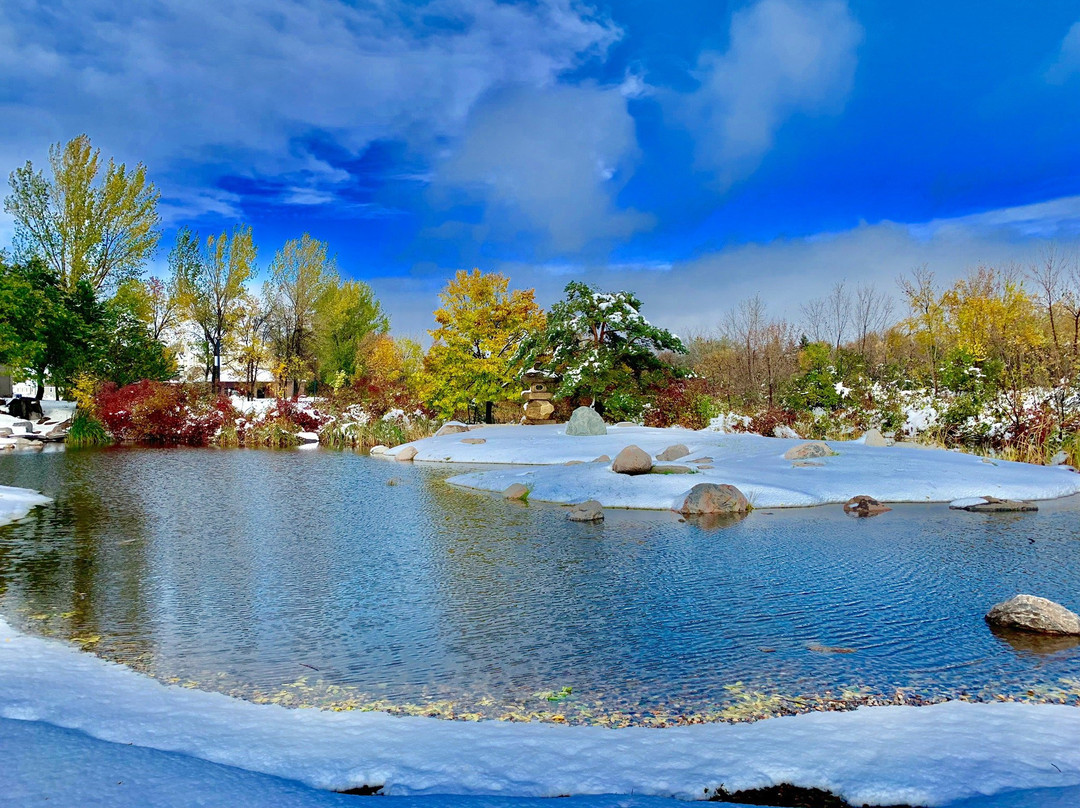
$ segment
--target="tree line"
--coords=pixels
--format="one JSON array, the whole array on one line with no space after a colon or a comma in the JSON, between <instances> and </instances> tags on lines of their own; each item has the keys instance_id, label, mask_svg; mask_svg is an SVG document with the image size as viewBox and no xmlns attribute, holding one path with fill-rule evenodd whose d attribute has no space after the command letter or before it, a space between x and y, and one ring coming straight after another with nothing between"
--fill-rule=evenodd
<instances>
[{"instance_id":1,"label":"tree line","mask_svg":"<svg viewBox=\"0 0 1080 808\"><path fill-rule=\"evenodd\" d=\"M566 285L564 298L544 311L531 290L511 290L507 276L477 270L456 272L439 295L429 349L389 335L390 321L368 284L343 278L328 245L306 233L277 248L257 286L259 249L250 227L242 224L216 234L181 227L168 253L168 277L143 278L144 267L161 238L157 191L143 167L104 162L85 135L50 150L48 172L26 165L11 173L5 208L16 222L13 250L0 261L0 361L39 387L52 383L63 395L81 375L121 385L140 379L178 379L181 349L194 376L216 389L226 366L243 377L251 394L261 371L272 373L280 397L317 393L364 405L373 413L419 409L433 416L516 421L520 416L521 373L532 366L548 371L562 415L577 404L590 404L610 418L700 427L727 410L793 424L798 412L846 413L860 425L901 415L882 415L885 399L899 391L919 391L941 402L942 423L975 428L992 402L1018 432L1031 417L1032 396L1056 410L1056 430L1072 430L1080 377L1080 267L1076 255L1050 245L1028 266L977 266L961 279L943 285L925 265L900 278L895 289L837 282L825 296L804 302L795 318L773 316L761 296L745 300L720 317L715 330L681 339L643 317L643 302L630 291L606 292L576 281Z\"/></svg>"}]
</instances>

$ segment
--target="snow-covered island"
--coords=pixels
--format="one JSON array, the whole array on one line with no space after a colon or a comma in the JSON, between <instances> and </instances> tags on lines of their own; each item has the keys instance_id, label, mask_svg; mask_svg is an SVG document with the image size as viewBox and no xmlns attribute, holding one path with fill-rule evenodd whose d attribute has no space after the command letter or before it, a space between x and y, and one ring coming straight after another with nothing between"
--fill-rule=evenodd
<instances>
[{"instance_id":1,"label":"snow-covered island","mask_svg":"<svg viewBox=\"0 0 1080 808\"><path fill-rule=\"evenodd\" d=\"M705 482L735 485L756 508L800 507L844 502L859 494L892 503L948 502L963 498L990 496L1015 500L1051 499L1080 493L1080 475L1068 467L1038 466L910 445L868 446L861 440L828 443L834 454L807 461L793 461L783 456L803 440L671 428L661 429L638 426L609 426L605 435L575 436L565 434L565 425L527 426L497 425L429 438L387 450L386 458L405 452L418 462L506 465L505 469L469 472L450 478L452 485L499 493L516 482L528 486L531 500L566 504L595 499L608 508L675 509L694 485ZM655 461L655 473L630 476L613 472L611 460L623 449L634 444L654 458L670 446L684 444L689 453L671 462Z\"/></svg>"}]
</instances>

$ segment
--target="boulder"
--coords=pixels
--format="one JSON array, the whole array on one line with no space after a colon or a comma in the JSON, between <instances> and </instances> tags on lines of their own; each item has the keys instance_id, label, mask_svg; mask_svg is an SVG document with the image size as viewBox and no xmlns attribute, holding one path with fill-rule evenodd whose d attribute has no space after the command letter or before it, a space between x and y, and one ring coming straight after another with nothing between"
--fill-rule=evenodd
<instances>
[{"instance_id":1,"label":"boulder","mask_svg":"<svg viewBox=\"0 0 1080 808\"><path fill-rule=\"evenodd\" d=\"M1015 630L1058 635L1080 635L1080 616L1057 603L1044 598L1025 594L1019 594L1008 600L992 607L985 617L986 621L993 626Z\"/></svg>"},{"instance_id":2,"label":"boulder","mask_svg":"<svg viewBox=\"0 0 1080 808\"><path fill-rule=\"evenodd\" d=\"M633 427L639 425L632 422L622 421L615 424L616 427Z\"/></svg>"},{"instance_id":3,"label":"boulder","mask_svg":"<svg viewBox=\"0 0 1080 808\"><path fill-rule=\"evenodd\" d=\"M844 504L844 512L850 515L858 517L873 517L892 510L891 508L883 504L879 501L867 495L859 495L854 497Z\"/></svg>"},{"instance_id":4,"label":"boulder","mask_svg":"<svg viewBox=\"0 0 1080 808\"><path fill-rule=\"evenodd\" d=\"M673 465L653 466L650 473L655 474L689 474L696 473L696 471L687 466L672 464Z\"/></svg>"},{"instance_id":5,"label":"boulder","mask_svg":"<svg viewBox=\"0 0 1080 808\"><path fill-rule=\"evenodd\" d=\"M465 444L476 445L485 444L487 439L481 438L466 438L461 440L461 443Z\"/></svg>"},{"instance_id":6,"label":"boulder","mask_svg":"<svg viewBox=\"0 0 1080 808\"><path fill-rule=\"evenodd\" d=\"M598 436L607 434L607 428L601 416L591 407L581 406L574 410L565 428L565 435L572 436Z\"/></svg>"},{"instance_id":7,"label":"boulder","mask_svg":"<svg viewBox=\"0 0 1080 808\"><path fill-rule=\"evenodd\" d=\"M525 485L521 483L513 483L502 492L502 494L505 499L514 500L522 500L527 498L530 489Z\"/></svg>"},{"instance_id":8,"label":"boulder","mask_svg":"<svg viewBox=\"0 0 1080 808\"><path fill-rule=\"evenodd\" d=\"M820 461L806 460L800 460L792 462L792 468L807 467L823 467L826 465Z\"/></svg>"},{"instance_id":9,"label":"boulder","mask_svg":"<svg viewBox=\"0 0 1080 808\"><path fill-rule=\"evenodd\" d=\"M379 456L384 455L388 451L388 447L384 445L375 445L369 449L369 455L374 456Z\"/></svg>"},{"instance_id":10,"label":"boulder","mask_svg":"<svg viewBox=\"0 0 1080 808\"><path fill-rule=\"evenodd\" d=\"M690 453L688 448L682 444L676 444L668 447L655 457L661 461L673 461L685 457Z\"/></svg>"},{"instance_id":11,"label":"boulder","mask_svg":"<svg viewBox=\"0 0 1080 808\"><path fill-rule=\"evenodd\" d=\"M604 521L604 516L603 509L601 503L595 500L590 500L571 507L567 515L567 520L578 522L587 522Z\"/></svg>"},{"instance_id":12,"label":"boulder","mask_svg":"<svg viewBox=\"0 0 1080 808\"><path fill-rule=\"evenodd\" d=\"M12 429L8 427L0 427L0 437L12 437L13 433Z\"/></svg>"},{"instance_id":13,"label":"boulder","mask_svg":"<svg viewBox=\"0 0 1080 808\"><path fill-rule=\"evenodd\" d=\"M386 481L386 485L391 487L400 485L403 482L401 478L397 477L391 477Z\"/></svg>"},{"instance_id":14,"label":"boulder","mask_svg":"<svg viewBox=\"0 0 1080 808\"><path fill-rule=\"evenodd\" d=\"M957 502L967 503L967 500L957 501L950 505L950 509L977 512L1003 513L1008 512L1033 512L1039 510L1035 504L1023 501L1005 500L990 496L980 497L981 501L977 501L966 504L957 504Z\"/></svg>"},{"instance_id":15,"label":"boulder","mask_svg":"<svg viewBox=\"0 0 1080 808\"><path fill-rule=\"evenodd\" d=\"M445 435L449 435L467 432L470 428L465 424L458 421L448 421L436 431L435 437L440 437Z\"/></svg>"},{"instance_id":16,"label":"boulder","mask_svg":"<svg viewBox=\"0 0 1080 808\"><path fill-rule=\"evenodd\" d=\"M810 441L791 448L782 456L788 460L799 460L824 457L830 456L834 454L831 448L823 441Z\"/></svg>"},{"instance_id":17,"label":"boulder","mask_svg":"<svg viewBox=\"0 0 1080 808\"><path fill-rule=\"evenodd\" d=\"M615 473L634 475L648 473L652 468L652 459L646 452L635 445L631 445L620 451L615 458L612 465L612 469Z\"/></svg>"},{"instance_id":18,"label":"boulder","mask_svg":"<svg viewBox=\"0 0 1080 808\"><path fill-rule=\"evenodd\" d=\"M594 459L592 462L597 463L604 463L611 462L611 458L605 454Z\"/></svg>"},{"instance_id":19,"label":"boulder","mask_svg":"<svg viewBox=\"0 0 1080 808\"><path fill-rule=\"evenodd\" d=\"M750 504L742 492L732 485L709 483L702 483L692 487L678 511L687 515L712 514L744 513L750 510Z\"/></svg>"},{"instance_id":20,"label":"boulder","mask_svg":"<svg viewBox=\"0 0 1080 808\"><path fill-rule=\"evenodd\" d=\"M398 461L412 461L418 453L418 450L413 446L406 446L396 453L395 458Z\"/></svg>"},{"instance_id":21,"label":"boulder","mask_svg":"<svg viewBox=\"0 0 1080 808\"><path fill-rule=\"evenodd\" d=\"M888 442L880 431L875 428L871 428L864 433L863 440L864 445L868 447L884 447L888 446Z\"/></svg>"}]
</instances>

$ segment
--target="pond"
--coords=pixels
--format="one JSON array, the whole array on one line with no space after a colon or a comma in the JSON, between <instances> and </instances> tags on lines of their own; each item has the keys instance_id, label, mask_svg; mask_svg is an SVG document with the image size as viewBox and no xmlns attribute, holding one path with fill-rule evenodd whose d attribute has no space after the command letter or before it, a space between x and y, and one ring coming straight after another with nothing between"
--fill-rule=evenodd
<instances>
[{"instance_id":1,"label":"pond","mask_svg":"<svg viewBox=\"0 0 1080 808\"><path fill-rule=\"evenodd\" d=\"M1080 697L1080 648L1070 641L1037 642L1023 636L994 636L982 619L989 606L1022 591L1074 605L1080 582L1077 499L1042 504L1038 514L992 515L951 512L943 505L903 506L869 521L848 518L839 506L755 512L739 522L717 525L684 522L672 512L609 511L604 524L569 523L561 507L513 502L453 488L444 479L461 469L388 462L349 452L121 448L0 456L0 482L41 490L57 501L0 532L0 614L21 629L65 639L166 681L278 703L470 718L540 719L581 723L652 725L751 718L805 709L890 701L1004 697L1077 702Z\"/></svg>"}]
</instances>

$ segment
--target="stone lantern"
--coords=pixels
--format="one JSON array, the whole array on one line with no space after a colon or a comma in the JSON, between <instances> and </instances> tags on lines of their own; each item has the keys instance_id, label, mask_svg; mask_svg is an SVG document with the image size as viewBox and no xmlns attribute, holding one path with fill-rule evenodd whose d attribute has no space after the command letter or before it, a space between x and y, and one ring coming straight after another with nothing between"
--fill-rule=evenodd
<instances>
[{"instance_id":1,"label":"stone lantern","mask_svg":"<svg viewBox=\"0 0 1080 808\"><path fill-rule=\"evenodd\" d=\"M550 389L559 377L548 373L540 368L540 363L536 363L533 368L523 373L523 378L527 387L520 396L525 399L523 423L529 425L552 424L557 422L550 418L555 411L551 400L554 396Z\"/></svg>"}]
</instances>

